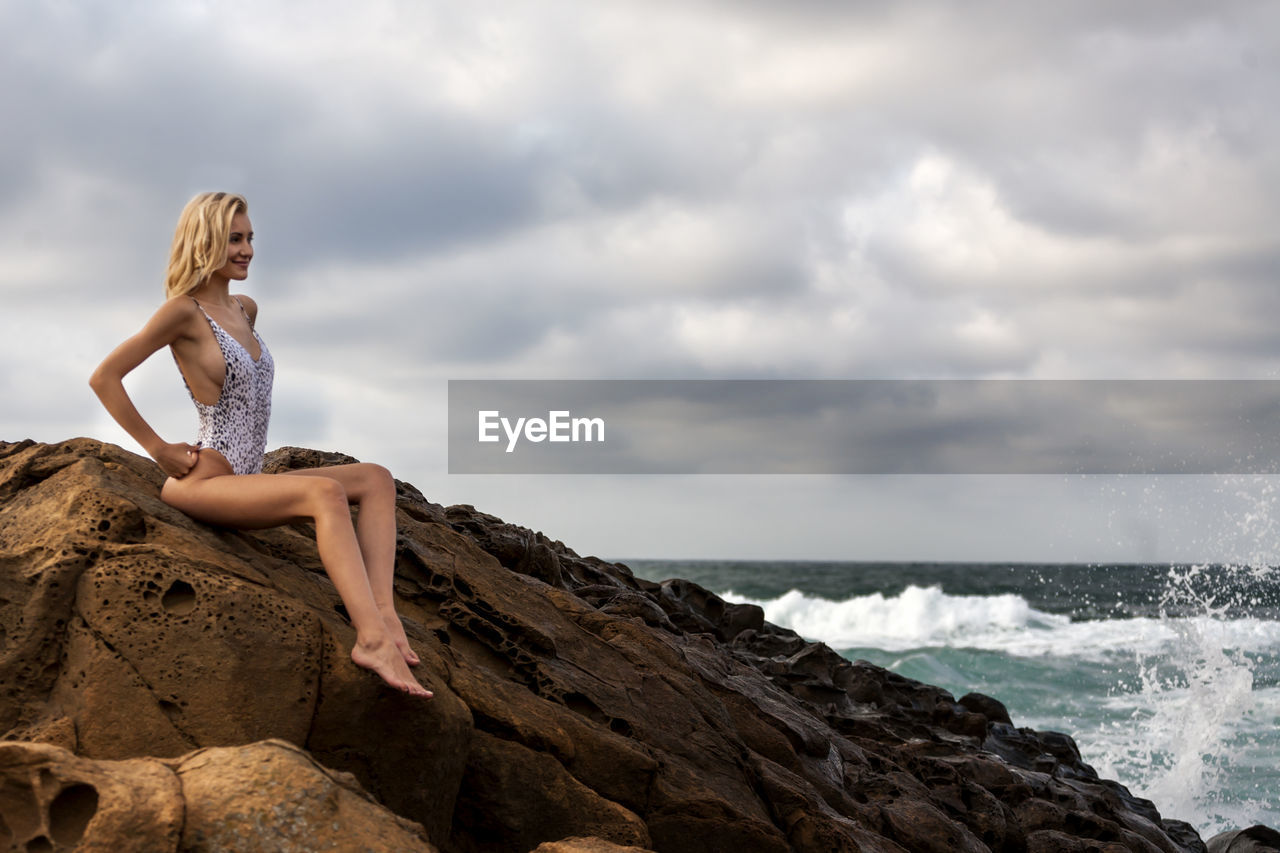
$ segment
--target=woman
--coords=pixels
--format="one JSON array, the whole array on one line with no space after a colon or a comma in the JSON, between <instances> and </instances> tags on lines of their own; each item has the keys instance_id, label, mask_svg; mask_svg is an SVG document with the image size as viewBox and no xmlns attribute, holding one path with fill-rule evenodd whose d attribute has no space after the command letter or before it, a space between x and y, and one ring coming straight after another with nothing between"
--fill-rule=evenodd
<instances>
[{"instance_id":1,"label":"woman","mask_svg":"<svg viewBox=\"0 0 1280 853\"><path fill-rule=\"evenodd\" d=\"M432 694L418 683L408 667L418 664L394 608L395 488L389 472L381 466L363 463L287 472L280 475L261 474L274 364L255 328L258 307L250 297L229 293L229 282L245 280L254 253L252 228L243 196L219 192L197 195L183 210L176 230L165 285L167 299L143 328L112 351L95 371L89 382L110 414L152 456L167 476L159 497L200 522L247 529L271 527L304 517L314 519L320 558L345 605L357 634L352 661L379 674L392 687L429 699ZM165 442L141 417L124 389L122 378L163 346L169 346L198 412L200 427L197 445ZM359 505L358 521L353 527L348 506Z\"/></svg>"}]
</instances>

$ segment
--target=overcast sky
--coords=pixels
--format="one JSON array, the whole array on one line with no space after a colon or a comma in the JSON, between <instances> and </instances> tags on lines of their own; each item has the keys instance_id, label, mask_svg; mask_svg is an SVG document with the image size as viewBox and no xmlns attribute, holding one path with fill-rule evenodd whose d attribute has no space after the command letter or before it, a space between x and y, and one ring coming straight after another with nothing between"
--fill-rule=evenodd
<instances>
[{"instance_id":1,"label":"overcast sky","mask_svg":"<svg viewBox=\"0 0 1280 853\"><path fill-rule=\"evenodd\" d=\"M1280 6L1269 2L754 2L750 0L444 3L415 0L297 3L0 1L0 287L0 439L54 441L87 434L140 450L105 414L85 382L96 363L160 304L167 249L180 207L197 191L228 188L249 197L258 253L245 289L262 307L258 327L278 363L270 443L333 449L386 465L440 504L468 503L603 557L1090 560L1270 559L1272 481L1264 478L701 476L450 476L446 472L447 379L1276 378L1280 217ZM127 380L136 403L167 440L194 440L195 416L170 356L160 352Z\"/></svg>"}]
</instances>

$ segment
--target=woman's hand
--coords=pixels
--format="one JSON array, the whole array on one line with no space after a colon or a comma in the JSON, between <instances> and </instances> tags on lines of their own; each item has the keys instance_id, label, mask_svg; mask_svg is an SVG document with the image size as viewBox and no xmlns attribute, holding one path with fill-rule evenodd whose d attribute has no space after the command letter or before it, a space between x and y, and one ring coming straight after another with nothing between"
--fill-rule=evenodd
<instances>
[{"instance_id":1,"label":"woman's hand","mask_svg":"<svg viewBox=\"0 0 1280 853\"><path fill-rule=\"evenodd\" d=\"M188 474L198 461L200 446L186 443L165 443L156 451L151 454L163 472L167 475L179 479Z\"/></svg>"}]
</instances>

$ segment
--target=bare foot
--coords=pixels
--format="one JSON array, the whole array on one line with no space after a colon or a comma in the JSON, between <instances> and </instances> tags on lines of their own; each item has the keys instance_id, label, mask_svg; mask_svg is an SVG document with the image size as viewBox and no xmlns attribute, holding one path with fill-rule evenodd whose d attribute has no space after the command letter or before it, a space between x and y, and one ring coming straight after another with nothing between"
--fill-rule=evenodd
<instances>
[{"instance_id":1,"label":"bare foot","mask_svg":"<svg viewBox=\"0 0 1280 853\"><path fill-rule=\"evenodd\" d=\"M419 666L420 658L411 648L398 615L393 606L389 608L379 608L390 637L406 663L410 666Z\"/></svg>"},{"instance_id":2,"label":"bare foot","mask_svg":"<svg viewBox=\"0 0 1280 853\"><path fill-rule=\"evenodd\" d=\"M378 645L370 644L361 645L358 641L351 651L351 658L357 665L375 672L391 687L427 699L432 698L433 693L420 685L413 676L399 650L392 643L384 642Z\"/></svg>"}]
</instances>

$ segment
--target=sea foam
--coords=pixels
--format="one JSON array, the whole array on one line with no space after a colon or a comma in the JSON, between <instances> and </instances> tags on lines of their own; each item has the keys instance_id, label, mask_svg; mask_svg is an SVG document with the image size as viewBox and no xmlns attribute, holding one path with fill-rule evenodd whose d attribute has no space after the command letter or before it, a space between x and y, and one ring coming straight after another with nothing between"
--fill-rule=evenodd
<instances>
[{"instance_id":1,"label":"sea foam","mask_svg":"<svg viewBox=\"0 0 1280 853\"><path fill-rule=\"evenodd\" d=\"M1156 619L1143 617L1081 621L1073 621L1069 616L1037 610L1016 593L988 596L950 595L937 586L911 586L892 596L875 593L837 601L812 596L794 589L774 599L754 600L726 591L725 600L761 605L769 622L795 630L808 639L822 641L837 649L875 648L890 651L944 647L989 650L1017 656L1056 656L1103 660L1119 655L1163 656L1184 645L1188 633L1203 639L1205 646L1246 651L1280 648L1280 622L1249 618L1224 620L1203 616Z\"/></svg>"}]
</instances>

